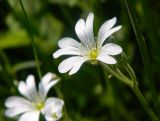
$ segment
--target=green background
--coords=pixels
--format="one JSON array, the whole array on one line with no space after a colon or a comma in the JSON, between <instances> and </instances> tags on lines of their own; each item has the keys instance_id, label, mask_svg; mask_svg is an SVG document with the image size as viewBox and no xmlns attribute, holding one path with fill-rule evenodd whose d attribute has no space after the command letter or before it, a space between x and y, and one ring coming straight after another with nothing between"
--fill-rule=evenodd
<instances>
[{"instance_id":1,"label":"green background","mask_svg":"<svg viewBox=\"0 0 160 121\"><path fill-rule=\"evenodd\" d=\"M92 65L89 63L85 63L77 73L71 76L67 74L60 74L57 69L58 65L65 57L61 57L57 59L53 59L52 55L58 48L57 43L60 38L67 37L78 39L75 32L75 25L78 19L83 17L85 20L89 12L94 12L94 34L97 35L99 27L101 26L103 22L116 16L117 18L117 25L122 25L122 29L115 33L109 40L122 46L123 50L128 56L128 61L134 70L136 74L140 89L151 107L155 112L158 117L160 117L160 35L160 0L128 0L128 6L131 10L130 14L136 22L134 27L138 28L134 31L124 0L22 0L24 6L31 26L32 33L33 33L41 70L43 75L49 71L57 74L62 79L49 93L49 97L53 96L57 96L64 99L66 110L61 121L69 121L68 116L70 117L71 121L151 121L151 120L145 111L135 95L129 87L112 76L110 78L110 73L104 71L100 65ZM29 27L26 21L18 0L0 0L0 121L13 121L18 119L11 119L4 116L5 107L4 103L7 97L14 95L19 95L17 88L18 81L25 80L28 74L34 74L36 77L38 85L39 80L35 63L31 40L26 31ZM123 61L120 57L116 57L119 63L116 65L121 68L121 64ZM135 32L137 33L137 37L141 39L136 38Z\"/></svg>"}]
</instances>

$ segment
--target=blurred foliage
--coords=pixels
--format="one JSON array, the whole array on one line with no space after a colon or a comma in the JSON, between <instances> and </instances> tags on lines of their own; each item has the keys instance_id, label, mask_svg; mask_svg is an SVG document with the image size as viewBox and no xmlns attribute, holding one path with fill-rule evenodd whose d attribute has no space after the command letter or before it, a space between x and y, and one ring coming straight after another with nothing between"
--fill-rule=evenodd
<instances>
[{"instance_id":1,"label":"blurred foliage","mask_svg":"<svg viewBox=\"0 0 160 121\"><path fill-rule=\"evenodd\" d=\"M57 68L59 63L61 62L62 58L56 60L52 58L52 54L57 48L57 43L60 38L67 36L77 39L74 29L76 22L80 17L85 18L89 12L94 12L95 16L94 23L94 33L96 34L101 24L105 21L115 16L118 18L117 25L121 25L123 26L121 30L114 34L110 40L121 45L128 56L128 60L131 64L135 71L140 88L150 105L160 118L160 109L157 110L156 106L160 107L160 70L159 72L160 64L160 51L159 47L160 43L159 41L160 35L160 0L128 0L129 4L134 12L138 25L138 27L145 40L147 46L151 69L148 70L151 76L150 78L146 75L140 51L144 49L140 45L138 46L132 25L130 21L126 7L123 0L22 0L26 10L32 29L37 47L40 64L42 73L44 74L49 71L54 72L62 78L61 82L56 87L60 93L55 94L54 88L50 93L50 96L57 95L64 98L65 104L68 114L73 121L140 121L144 120L149 121L149 118L140 104L136 97L128 87L114 78L108 73L104 72L100 65L95 66L85 63L78 73L72 76L68 76L68 74L59 74ZM0 0L0 65L0 121L13 121L17 119L10 119L4 116L4 102L6 98L12 95L19 95L17 91L17 82L20 80L24 80L28 74L33 74L37 75L32 47L30 39L26 32L27 26L25 19L20 6L17 0ZM150 88L150 82L153 82L154 88L157 94L153 96L153 92ZM66 121L65 114L62 120ZM117 66L121 67L121 63Z\"/></svg>"}]
</instances>

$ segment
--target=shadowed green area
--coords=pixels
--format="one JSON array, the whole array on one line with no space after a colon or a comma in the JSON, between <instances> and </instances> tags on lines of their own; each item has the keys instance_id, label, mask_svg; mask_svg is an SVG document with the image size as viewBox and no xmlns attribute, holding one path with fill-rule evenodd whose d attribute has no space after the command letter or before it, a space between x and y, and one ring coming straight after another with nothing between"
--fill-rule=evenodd
<instances>
[{"instance_id":1,"label":"shadowed green area","mask_svg":"<svg viewBox=\"0 0 160 121\"><path fill-rule=\"evenodd\" d=\"M124 0L22 0L28 18L29 24L26 21L25 16L18 1L19 0L0 0L0 82L0 121L17 121L17 118L7 118L4 114L5 108L4 103L7 97L14 95L20 95L17 89L17 83L21 80L25 80L28 74L33 74L36 76L38 85L39 76L37 72L34 54L31 40L29 34L33 34L34 40L36 47L40 68L43 75L49 71L57 74L62 79L49 93L49 97L53 96L57 96L64 99L65 103L65 108L63 111L64 117L59 121L151 121L151 120L136 97L132 90L111 75L102 68L101 65L92 65L89 63L85 63L77 73L71 76L67 74L60 74L58 71L58 65L65 57L54 59L52 55L58 48L58 40L64 37L70 37L79 41L75 32L75 24L80 17L86 19L89 12L94 12L94 34L97 35L100 26L107 20L117 16L117 25L122 25L122 29L111 36L108 40L121 46L128 57L127 60L134 70L139 84L139 88L153 110L158 117L160 117L160 66L160 39L160 1L156 0L127 0L127 5ZM115 56L118 63L115 67L120 68L124 74L128 74L122 67L125 60L120 56ZM31 29L30 33L26 32ZM92 52L92 56L96 56Z\"/></svg>"}]
</instances>

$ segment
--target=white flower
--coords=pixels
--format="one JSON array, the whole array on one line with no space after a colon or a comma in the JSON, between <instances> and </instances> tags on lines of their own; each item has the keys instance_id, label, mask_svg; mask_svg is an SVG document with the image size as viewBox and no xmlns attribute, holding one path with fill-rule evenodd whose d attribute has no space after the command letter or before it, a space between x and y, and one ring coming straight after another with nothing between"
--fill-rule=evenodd
<instances>
[{"instance_id":1,"label":"white flower","mask_svg":"<svg viewBox=\"0 0 160 121\"><path fill-rule=\"evenodd\" d=\"M57 58L63 55L73 55L73 56L61 62L58 68L60 73L65 73L69 71L69 75L76 73L85 61L91 61L92 63L96 63L98 60L107 64L116 64L117 62L112 56L112 55L116 55L121 53L122 52L122 48L118 45L111 43L104 44L105 40L115 32L119 30L121 27L122 26L113 27L115 24L117 20L116 17L113 18L105 22L104 23L100 28L97 37L94 37L93 30L93 21L94 17L93 13L90 13L87 18L86 23L83 19L79 19L77 23L76 22L75 30L77 35L81 42L79 42L74 39L68 37L62 38L63 39L59 40L58 45L60 48L60 49L56 51L53 55L54 58Z\"/></svg>"},{"instance_id":2,"label":"white flower","mask_svg":"<svg viewBox=\"0 0 160 121\"><path fill-rule=\"evenodd\" d=\"M19 121L39 121L39 117L40 113L44 114L44 108L48 105L55 105L56 102L57 104L57 100L61 102L63 102L59 99L54 98L50 98L46 99L47 94L51 87L56 84L59 80L54 73L47 73L42 79L40 83L39 82L38 90L36 89L35 80L33 75L29 75L26 80L26 84L24 81L20 81L18 88L19 92L25 97L16 96L12 96L7 99L5 103L5 105L8 109L5 112L6 116L10 117L14 117L18 115L20 115ZM50 101L51 100L53 101Z\"/></svg>"},{"instance_id":3,"label":"white flower","mask_svg":"<svg viewBox=\"0 0 160 121\"><path fill-rule=\"evenodd\" d=\"M61 100L56 98L55 99L53 98L51 99L46 101L47 105L44 110L45 118L47 121L55 121L59 120L62 116L62 108L64 104L65 103Z\"/></svg>"}]
</instances>

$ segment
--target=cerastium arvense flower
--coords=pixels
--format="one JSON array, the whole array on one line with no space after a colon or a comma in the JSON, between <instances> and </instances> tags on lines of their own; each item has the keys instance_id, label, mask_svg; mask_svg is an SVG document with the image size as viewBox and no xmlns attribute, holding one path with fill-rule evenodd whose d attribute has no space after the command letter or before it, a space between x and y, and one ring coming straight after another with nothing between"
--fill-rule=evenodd
<instances>
[{"instance_id":1,"label":"cerastium arvense flower","mask_svg":"<svg viewBox=\"0 0 160 121\"><path fill-rule=\"evenodd\" d=\"M152 109L151 109L138 87L138 83L136 79L136 76L133 70L126 60L122 66L122 67L128 74L122 72L120 68L118 66L112 67L106 64L116 64L117 62L113 56L122 53L122 49L119 45L111 43L108 41L105 42L106 39L121 28L121 26L118 26L114 27L114 24L115 26L117 20L116 17L113 18L105 22L104 23L100 28L97 36L95 38L93 31L93 21L94 17L93 13L90 13L87 18L86 22L82 19L78 20L75 27L75 31L80 41L81 42L79 42L74 39L67 37L63 38L59 40L58 45L60 49L53 53L53 58L57 58L63 55L72 55L72 57L70 57L61 62L58 68L59 72L64 73L69 72L69 76L77 72L80 68L84 62L89 61L93 64L97 63L98 61L102 62L103 68L110 73L119 80L123 82L129 86L134 92L146 111L150 117L153 121L159 121L156 115ZM124 53L123 52L122 57L126 54Z\"/></svg>"},{"instance_id":2,"label":"cerastium arvense flower","mask_svg":"<svg viewBox=\"0 0 160 121\"><path fill-rule=\"evenodd\" d=\"M119 54L122 52L122 48L119 45L115 44L109 42L105 43L105 40L115 32L119 30L121 27L122 26L113 27L115 24L117 20L116 17L113 18L105 22L104 23L100 28L97 37L94 36L93 29L93 21L94 17L93 13L90 13L87 18L86 23L83 19L79 19L76 24L75 29L77 35L81 42L79 42L74 39L68 37L62 38L63 39L59 40L58 45L60 48L60 49L56 51L53 55L54 58L57 58L61 56L62 55L73 55L73 56L61 62L58 68L60 73L65 73L69 71L69 75L71 75L77 72L84 62L89 61L94 64L95 62L96 64L98 60L107 64L115 64L118 62L111 56Z\"/></svg>"},{"instance_id":3,"label":"cerastium arvense flower","mask_svg":"<svg viewBox=\"0 0 160 121\"><path fill-rule=\"evenodd\" d=\"M60 98L53 97L47 98L47 94L51 87L55 85L59 80L55 74L49 72L44 76L38 86L38 90L37 90L35 82L35 79L33 75L29 75L26 80L26 82L22 81L19 82L18 87L19 92L25 97L16 96L12 96L7 99L5 103L5 106L8 108L5 113L7 117L14 117L18 115L20 115L19 121L39 121L39 117L40 113L44 114L45 117L47 121L55 121L59 120L62 116L62 108L64 104L63 100L59 99Z\"/></svg>"}]
</instances>

